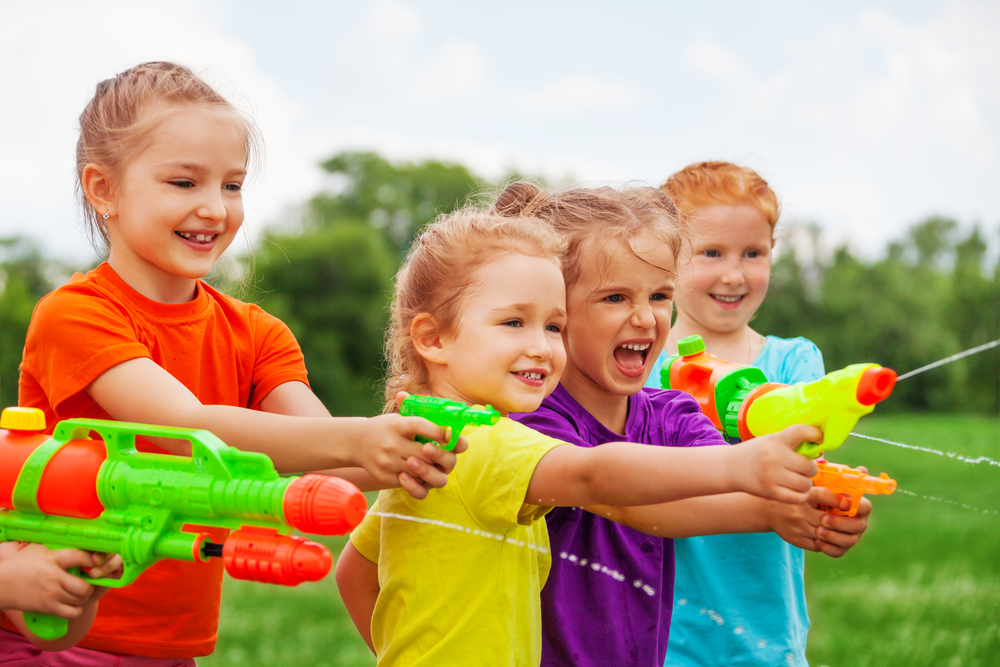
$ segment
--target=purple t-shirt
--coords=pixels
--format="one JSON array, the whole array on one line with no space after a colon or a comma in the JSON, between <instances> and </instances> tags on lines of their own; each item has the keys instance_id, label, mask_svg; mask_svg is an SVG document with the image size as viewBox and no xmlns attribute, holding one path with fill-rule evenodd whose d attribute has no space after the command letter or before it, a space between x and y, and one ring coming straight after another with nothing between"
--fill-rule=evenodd
<instances>
[{"instance_id":1,"label":"purple t-shirt","mask_svg":"<svg viewBox=\"0 0 1000 667\"><path fill-rule=\"evenodd\" d=\"M556 508L547 515L552 561L551 571L542 592L543 666L662 667L666 654L673 601L674 565L673 540L648 535L577 508ZM603 426L559 385L534 413L510 416L552 437L583 447L625 441L660 446L693 446L726 444L694 399L686 393L645 388L630 398L625 435L615 433Z\"/></svg>"}]
</instances>

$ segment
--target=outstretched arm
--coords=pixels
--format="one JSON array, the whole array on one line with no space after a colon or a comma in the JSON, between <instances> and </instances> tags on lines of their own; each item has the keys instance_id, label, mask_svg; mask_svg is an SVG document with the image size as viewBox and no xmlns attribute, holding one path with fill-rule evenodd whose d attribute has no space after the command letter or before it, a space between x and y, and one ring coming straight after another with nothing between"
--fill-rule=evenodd
<instances>
[{"instance_id":1,"label":"outstretched arm","mask_svg":"<svg viewBox=\"0 0 1000 667\"><path fill-rule=\"evenodd\" d=\"M467 439L462 436L453 451L449 451L430 443L424 444L421 449L422 458L411 455L406 461L407 472L400 472L395 483L384 483L360 467L338 468L313 472L339 477L353 483L363 491L374 491L399 486L418 499L424 498L431 488L440 488L446 485L448 475L454 469L458 454L466 450L468 445ZM283 415L306 417L333 417L327 409L306 384L294 381L281 384L269 393L261 402L261 409L266 412Z\"/></svg>"},{"instance_id":2,"label":"outstretched arm","mask_svg":"<svg viewBox=\"0 0 1000 667\"><path fill-rule=\"evenodd\" d=\"M741 493L692 498L658 505L634 507L590 506L584 508L593 513L652 535L675 538L735 533L775 532L789 543L807 550L821 552L833 557L840 557L858 542L867 528L871 505L865 498L856 517L838 516L817 509L818 505L849 507L850 500L821 487L810 489L808 502L799 504L780 503Z\"/></svg>"},{"instance_id":3,"label":"outstretched arm","mask_svg":"<svg viewBox=\"0 0 1000 667\"><path fill-rule=\"evenodd\" d=\"M777 433L755 439L740 446L658 447L629 443L610 443L590 448L570 446L557 447L548 452L536 466L525 497L526 502L539 505L564 506L614 505L618 506L647 505L693 497L741 491L787 503L805 502L816 467L814 463L792 450L803 441L815 441L821 437L820 430L810 426L796 425Z\"/></svg>"},{"instance_id":4,"label":"outstretched arm","mask_svg":"<svg viewBox=\"0 0 1000 667\"><path fill-rule=\"evenodd\" d=\"M223 405L204 405L179 381L148 358L137 358L119 364L106 371L87 388L88 394L116 420L203 429L209 430L228 444L243 450L261 452L270 456L279 472L296 472L360 466L380 484L394 486L400 473L410 473L407 460L414 456L433 466L435 461L425 461L421 444L413 441L415 434L440 441L446 436L444 429L422 418L385 415L372 418L350 417L331 418L328 413L312 416L292 416ZM261 405L289 404L282 391L270 402L272 391ZM173 453L186 454L180 441L166 441L165 448Z\"/></svg>"},{"instance_id":5,"label":"outstretched arm","mask_svg":"<svg viewBox=\"0 0 1000 667\"><path fill-rule=\"evenodd\" d=\"M335 577L344 604L353 622L372 653L376 653L371 635L371 623L375 605L380 589L378 579L378 565L364 557L349 541L337 562Z\"/></svg>"}]
</instances>

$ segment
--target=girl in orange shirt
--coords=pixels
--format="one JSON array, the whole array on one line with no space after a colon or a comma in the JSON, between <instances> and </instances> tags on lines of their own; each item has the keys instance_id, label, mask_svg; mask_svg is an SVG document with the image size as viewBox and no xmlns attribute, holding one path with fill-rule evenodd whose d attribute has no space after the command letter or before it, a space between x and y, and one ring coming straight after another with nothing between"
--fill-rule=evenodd
<instances>
[{"instance_id":1,"label":"girl in orange shirt","mask_svg":"<svg viewBox=\"0 0 1000 667\"><path fill-rule=\"evenodd\" d=\"M92 234L106 249L106 262L84 276L80 274L39 302L32 317L21 366L19 404L43 409L50 431L59 420L81 416L210 430L231 446L269 454L279 472L350 468L344 475L370 489L399 485L418 498L445 483L456 454L413 442L415 434L441 441L445 430L426 420L392 414L369 418L333 418L308 386L302 355L288 327L259 308L219 293L201 280L232 241L244 220L241 189L258 142L255 126L189 70L170 63L153 62L137 66L101 83L81 116L77 158L78 186ZM105 594L91 632L80 643L81 647L114 654L127 665L126 656L144 656L133 664L154 665L194 664L192 658L214 651L222 580L222 563L216 558L210 565L163 561L150 568L137 583ZM0 638L5 655L19 651L18 664L44 664L47 658L38 655L33 663L22 655L26 642L5 617ZM188 455L180 441L145 443L148 450ZM84 665L91 652L76 648Z\"/></svg>"}]
</instances>

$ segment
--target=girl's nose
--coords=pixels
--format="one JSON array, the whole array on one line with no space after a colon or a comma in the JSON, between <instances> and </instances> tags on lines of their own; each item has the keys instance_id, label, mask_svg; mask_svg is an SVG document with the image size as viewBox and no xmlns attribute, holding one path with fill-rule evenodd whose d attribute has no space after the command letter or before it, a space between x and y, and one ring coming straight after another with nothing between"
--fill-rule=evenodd
<instances>
[{"instance_id":1,"label":"girl's nose","mask_svg":"<svg viewBox=\"0 0 1000 667\"><path fill-rule=\"evenodd\" d=\"M652 308L647 302L638 306L633 310L633 314L631 318L631 323L633 327L640 329L651 329L655 324L655 319Z\"/></svg>"},{"instance_id":2,"label":"girl's nose","mask_svg":"<svg viewBox=\"0 0 1000 667\"><path fill-rule=\"evenodd\" d=\"M553 352L551 343L547 338L544 331L543 331L533 337L526 350L526 355L530 357L542 360L547 360L552 356Z\"/></svg>"},{"instance_id":3,"label":"girl's nose","mask_svg":"<svg viewBox=\"0 0 1000 667\"><path fill-rule=\"evenodd\" d=\"M220 222L226 219L227 215L227 210L221 195L214 196L208 194L201 203L197 211L197 215L201 218L214 221Z\"/></svg>"},{"instance_id":4,"label":"girl's nose","mask_svg":"<svg viewBox=\"0 0 1000 667\"><path fill-rule=\"evenodd\" d=\"M727 284L737 285L742 283L745 280L738 260L727 263L727 264L721 277L723 282Z\"/></svg>"}]
</instances>

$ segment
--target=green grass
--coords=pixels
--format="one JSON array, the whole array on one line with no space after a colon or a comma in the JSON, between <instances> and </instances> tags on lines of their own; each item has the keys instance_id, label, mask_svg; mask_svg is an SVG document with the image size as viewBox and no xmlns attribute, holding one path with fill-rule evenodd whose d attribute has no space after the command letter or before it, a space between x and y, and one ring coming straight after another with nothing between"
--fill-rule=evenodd
<instances>
[{"instance_id":1,"label":"green grass","mask_svg":"<svg viewBox=\"0 0 1000 667\"><path fill-rule=\"evenodd\" d=\"M830 459L839 463L868 466L871 473L886 472L899 483L899 490L953 502L936 501L899 493L871 497L875 507L868 532L857 547L840 560L807 553L807 597L812 622L808 647L809 664L837 666L986 666L1000 663L1000 516L1000 468L984 464L971 465L945 457L851 437ZM967 456L984 456L1000 461L1000 421L981 417L918 415L866 417L857 429L864 434ZM961 507L954 502L976 507L978 511Z\"/></svg>"},{"instance_id":2,"label":"green grass","mask_svg":"<svg viewBox=\"0 0 1000 667\"><path fill-rule=\"evenodd\" d=\"M872 497L875 508L869 530L859 545L842 559L831 559L819 554L807 554L807 595L812 623L807 654L813 667L986 666L1000 664L1000 515L969 510L953 504L898 493ZM203 667L254 665L262 667L374 665L374 659L357 634L341 603L332 575L321 582L288 588L225 580L219 644L214 655L197 661ZM833 462L867 466L873 474L885 471L899 483L899 490L945 499L989 511L1000 510L1000 468L983 464L971 465L948 458L851 437L840 449L829 454ZM1000 461L1000 420L969 416L892 415L865 417L858 430L868 435L969 456L986 456ZM324 540L336 556L346 541L342 539Z\"/></svg>"}]
</instances>

